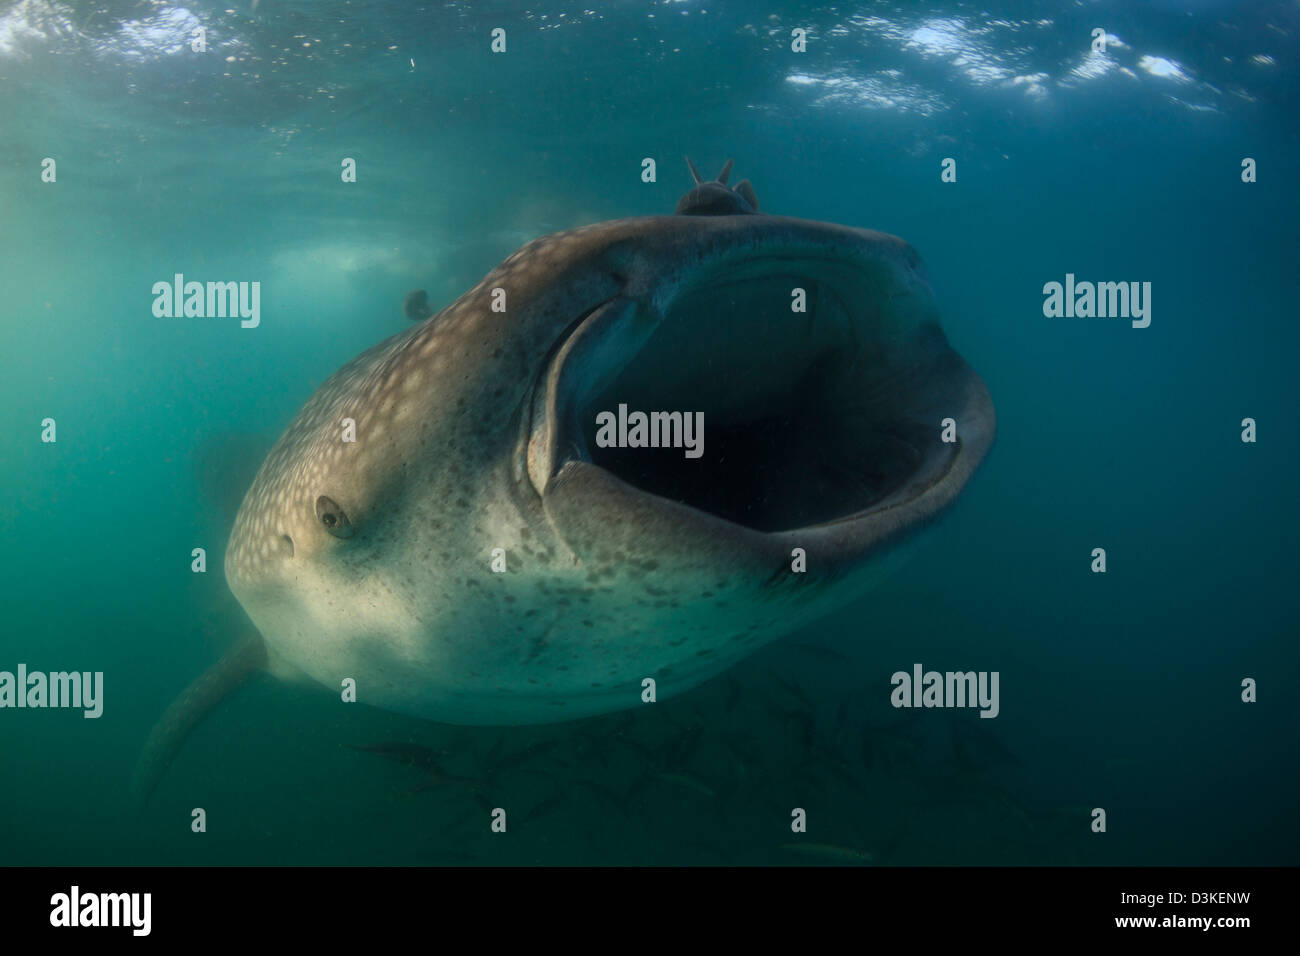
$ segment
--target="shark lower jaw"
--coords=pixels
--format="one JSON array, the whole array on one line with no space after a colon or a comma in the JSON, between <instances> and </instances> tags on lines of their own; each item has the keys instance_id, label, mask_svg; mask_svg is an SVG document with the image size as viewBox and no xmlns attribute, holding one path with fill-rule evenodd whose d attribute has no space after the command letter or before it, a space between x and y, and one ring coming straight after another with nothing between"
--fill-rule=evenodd
<instances>
[{"instance_id":1,"label":"shark lower jaw","mask_svg":"<svg viewBox=\"0 0 1300 956\"><path fill-rule=\"evenodd\" d=\"M938 325L928 285L891 245L887 254L852 249L850 254L757 252L702 268L647 296L613 299L591 310L558 347L534 394L526 468L542 498L564 468L601 471L604 489L619 488L630 512L670 504L679 521L711 530L730 525L743 539L822 530L837 539L856 538L861 548L930 518L953 500L991 444L995 426L993 407L982 381L949 345ZM956 429L944 438L944 420L952 418Z\"/></svg>"}]
</instances>

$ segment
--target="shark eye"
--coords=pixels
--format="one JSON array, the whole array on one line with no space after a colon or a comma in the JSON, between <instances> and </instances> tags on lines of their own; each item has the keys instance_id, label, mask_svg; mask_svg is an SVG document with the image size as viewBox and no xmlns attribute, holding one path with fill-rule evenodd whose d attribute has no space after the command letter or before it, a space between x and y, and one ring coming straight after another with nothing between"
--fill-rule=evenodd
<instances>
[{"instance_id":1,"label":"shark eye","mask_svg":"<svg viewBox=\"0 0 1300 956\"><path fill-rule=\"evenodd\" d=\"M353 533L353 528L346 514L340 506L330 498L322 495L316 500L315 507L316 514L327 532L335 537L345 539L352 537Z\"/></svg>"}]
</instances>

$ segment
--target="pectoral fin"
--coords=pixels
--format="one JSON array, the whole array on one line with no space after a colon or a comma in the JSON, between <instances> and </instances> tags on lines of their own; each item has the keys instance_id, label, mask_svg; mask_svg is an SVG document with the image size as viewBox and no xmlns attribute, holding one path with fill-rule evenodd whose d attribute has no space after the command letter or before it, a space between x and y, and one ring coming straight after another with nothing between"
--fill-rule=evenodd
<instances>
[{"instance_id":1,"label":"pectoral fin","mask_svg":"<svg viewBox=\"0 0 1300 956\"><path fill-rule=\"evenodd\" d=\"M265 669L267 662L266 648L261 635L253 631L225 656L188 686L169 706L153 729L138 759L132 782L133 795L138 805L144 805L194 729L256 671Z\"/></svg>"}]
</instances>

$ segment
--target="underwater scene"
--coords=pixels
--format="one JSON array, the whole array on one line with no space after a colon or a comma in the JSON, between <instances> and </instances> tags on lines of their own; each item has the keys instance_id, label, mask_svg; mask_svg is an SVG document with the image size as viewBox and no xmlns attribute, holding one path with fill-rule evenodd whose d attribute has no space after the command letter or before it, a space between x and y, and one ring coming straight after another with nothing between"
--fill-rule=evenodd
<instances>
[{"instance_id":1,"label":"underwater scene","mask_svg":"<svg viewBox=\"0 0 1300 956\"><path fill-rule=\"evenodd\" d=\"M534 866L1295 865L1300 849L1297 434L1298 6L1284 1L762 3L734 0L370 3L353 0L18 0L0 7L0 864Z\"/></svg>"}]
</instances>

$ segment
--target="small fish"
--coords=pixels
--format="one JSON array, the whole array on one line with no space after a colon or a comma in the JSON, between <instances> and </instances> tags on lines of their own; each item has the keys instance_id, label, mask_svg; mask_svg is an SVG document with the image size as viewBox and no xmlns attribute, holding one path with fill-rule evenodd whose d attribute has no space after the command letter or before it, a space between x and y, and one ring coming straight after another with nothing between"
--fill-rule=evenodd
<instances>
[{"instance_id":1,"label":"small fish","mask_svg":"<svg viewBox=\"0 0 1300 956\"><path fill-rule=\"evenodd\" d=\"M1031 813L1011 794L999 787L994 790L993 799L1002 806L1011 812L1012 816L1016 818L1025 829L1032 833L1038 830Z\"/></svg>"},{"instance_id":2,"label":"small fish","mask_svg":"<svg viewBox=\"0 0 1300 956\"><path fill-rule=\"evenodd\" d=\"M922 749L921 744L902 723L877 726L867 723L862 730L863 759L868 771L874 768L884 771L897 770L914 764L916 755Z\"/></svg>"},{"instance_id":3,"label":"small fish","mask_svg":"<svg viewBox=\"0 0 1300 956\"><path fill-rule=\"evenodd\" d=\"M781 849L791 852L813 857L830 862L853 863L862 865L876 863L876 855L848 847L821 843L789 843L781 845Z\"/></svg>"},{"instance_id":4,"label":"small fish","mask_svg":"<svg viewBox=\"0 0 1300 956\"><path fill-rule=\"evenodd\" d=\"M865 727L862 732L861 737L861 753L863 769L869 774L874 771L877 758L876 749L873 739L872 733L870 727Z\"/></svg>"},{"instance_id":5,"label":"small fish","mask_svg":"<svg viewBox=\"0 0 1300 956\"><path fill-rule=\"evenodd\" d=\"M739 682L729 675L725 681L726 693L724 708L725 712L729 713L733 712L740 695L740 687Z\"/></svg>"},{"instance_id":6,"label":"small fish","mask_svg":"<svg viewBox=\"0 0 1300 956\"><path fill-rule=\"evenodd\" d=\"M635 712L628 711L622 714L615 715L611 718L609 726L612 732L616 736L621 735L635 724L636 720Z\"/></svg>"},{"instance_id":7,"label":"small fish","mask_svg":"<svg viewBox=\"0 0 1300 956\"><path fill-rule=\"evenodd\" d=\"M441 753L425 746L403 741L394 741L372 744L348 745L350 749L360 752L373 753L394 761L423 769L441 773L441 768L437 759Z\"/></svg>"},{"instance_id":8,"label":"small fish","mask_svg":"<svg viewBox=\"0 0 1300 956\"><path fill-rule=\"evenodd\" d=\"M557 741L549 740L535 743L501 759L501 764L514 768L545 755L557 745Z\"/></svg>"},{"instance_id":9,"label":"small fish","mask_svg":"<svg viewBox=\"0 0 1300 956\"><path fill-rule=\"evenodd\" d=\"M483 785L482 780L449 774L443 771L437 759L439 753L421 745L398 741L364 745L349 745L350 749L362 752L373 753L394 761L424 771L432 778L409 792L408 797L446 784L461 784L477 788Z\"/></svg>"},{"instance_id":10,"label":"small fish","mask_svg":"<svg viewBox=\"0 0 1300 956\"><path fill-rule=\"evenodd\" d=\"M648 766L654 766L658 761L656 755L652 749L648 746L639 742L630 739L623 742L623 746L628 750L637 755L644 764Z\"/></svg>"},{"instance_id":11,"label":"small fish","mask_svg":"<svg viewBox=\"0 0 1300 956\"><path fill-rule=\"evenodd\" d=\"M422 321L431 316L433 312L428 303L426 290L415 290L410 292L405 296L402 307L404 316L411 321Z\"/></svg>"},{"instance_id":12,"label":"small fish","mask_svg":"<svg viewBox=\"0 0 1300 956\"><path fill-rule=\"evenodd\" d=\"M666 742L659 750L655 764L663 770L678 770L689 765L698 748L704 729L702 725L692 725Z\"/></svg>"},{"instance_id":13,"label":"small fish","mask_svg":"<svg viewBox=\"0 0 1300 956\"><path fill-rule=\"evenodd\" d=\"M564 793L558 793L537 803L524 815L520 819L520 823L527 823L553 812L562 805L566 797Z\"/></svg>"},{"instance_id":14,"label":"small fish","mask_svg":"<svg viewBox=\"0 0 1300 956\"><path fill-rule=\"evenodd\" d=\"M423 785L413 792L421 792L445 784L452 784L468 786L476 790L486 787L487 783L484 779L477 777L468 777L446 773L440 769L432 769L428 771L431 781Z\"/></svg>"},{"instance_id":15,"label":"small fish","mask_svg":"<svg viewBox=\"0 0 1300 956\"><path fill-rule=\"evenodd\" d=\"M985 729L983 720L965 720L954 718L949 722L954 760L961 768L969 770L988 769L1000 766L1015 766L1020 764L1020 759L1004 745L996 732Z\"/></svg>"},{"instance_id":16,"label":"small fish","mask_svg":"<svg viewBox=\"0 0 1300 956\"><path fill-rule=\"evenodd\" d=\"M747 735L743 737L728 737L724 742L725 746L737 760L741 767L757 767L763 762L760 752L761 746L755 737Z\"/></svg>"},{"instance_id":17,"label":"small fish","mask_svg":"<svg viewBox=\"0 0 1300 956\"><path fill-rule=\"evenodd\" d=\"M408 797L417 795L431 790L440 789L446 785L461 785L471 787L477 795L480 788L484 786L483 782L474 778L468 778L438 773L434 778L407 792Z\"/></svg>"},{"instance_id":18,"label":"small fish","mask_svg":"<svg viewBox=\"0 0 1300 956\"><path fill-rule=\"evenodd\" d=\"M680 772L662 772L654 775L657 779L676 784L711 798L717 797L716 791L692 775Z\"/></svg>"},{"instance_id":19,"label":"small fish","mask_svg":"<svg viewBox=\"0 0 1300 956\"><path fill-rule=\"evenodd\" d=\"M877 862L880 864L888 864L893 859L904 842L906 834L904 829L898 829L892 834L879 853Z\"/></svg>"},{"instance_id":20,"label":"small fish","mask_svg":"<svg viewBox=\"0 0 1300 956\"><path fill-rule=\"evenodd\" d=\"M602 769L608 769L610 758L614 750L614 743L607 737L592 732L580 735L577 740L576 754L583 762L590 763L598 762Z\"/></svg>"},{"instance_id":21,"label":"small fish","mask_svg":"<svg viewBox=\"0 0 1300 956\"><path fill-rule=\"evenodd\" d=\"M821 645L809 643L797 643L792 646L799 650L820 658L827 663L840 665L852 663L852 659L847 655L839 651Z\"/></svg>"},{"instance_id":22,"label":"small fish","mask_svg":"<svg viewBox=\"0 0 1300 956\"><path fill-rule=\"evenodd\" d=\"M814 752L806 765L811 770L818 770L836 778L839 782L853 791L857 791L863 788L862 782L856 778L850 766L832 752L823 749Z\"/></svg>"},{"instance_id":23,"label":"small fish","mask_svg":"<svg viewBox=\"0 0 1300 956\"><path fill-rule=\"evenodd\" d=\"M811 710L813 705L805 693L798 687L779 676L774 671L770 671L771 676L782 689L793 705L800 709Z\"/></svg>"},{"instance_id":24,"label":"small fish","mask_svg":"<svg viewBox=\"0 0 1300 956\"><path fill-rule=\"evenodd\" d=\"M506 743L506 735L503 733L497 735L491 746L482 757L481 766L492 767L497 766L503 753Z\"/></svg>"},{"instance_id":25,"label":"small fish","mask_svg":"<svg viewBox=\"0 0 1300 956\"><path fill-rule=\"evenodd\" d=\"M576 783L602 798L626 816L628 798L619 794L611 788L588 780L578 780Z\"/></svg>"},{"instance_id":26,"label":"small fish","mask_svg":"<svg viewBox=\"0 0 1300 956\"><path fill-rule=\"evenodd\" d=\"M796 725L798 732L798 738L805 756L811 751L815 735L815 728L813 718L806 712L789 712L784 715L784 722L788 726L792 723Z\"/></svg>"}]
</instances>

